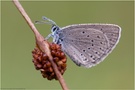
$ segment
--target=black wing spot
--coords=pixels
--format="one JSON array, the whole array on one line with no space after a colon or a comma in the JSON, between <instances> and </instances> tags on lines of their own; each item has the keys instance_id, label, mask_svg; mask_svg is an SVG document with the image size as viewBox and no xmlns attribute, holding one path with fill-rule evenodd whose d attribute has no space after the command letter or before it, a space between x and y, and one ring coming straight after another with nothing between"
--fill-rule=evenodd
<instances>
[{"instance_id":1,"label":"black wing spot","mask_svg":"<svg viewBox=\"0 0 135 90\"><path fill-rule=\"evenodd\" d=\"M103 42L100 42L100 44L103 44Z\"/></svg>"},{"instance_id":2,"label":"black wing spot","mask_svg":"<svg viewBox=\"0 0 135 90\"><path fill-rule=\"evenodd\" d=\"M91 42L94 42L94 40L91 40Z\"/></svg>"},{"instance_id":3,"label":"black wing spot","mask_svg":"<svg viewBox=\"0 0 135 90\"><path fill-rule=\"evenodd\" d=\"M84 34L86 32L83 31L82 33Z\"/></svg>"},{"instance_id":4,"label":"black wing spot","mask_svg":"<svg viewBox=\"0 0 135 90\"><path fill-rule=\"evenodd\" d=\"M113 36L116 34L111 34Z\"/></svg>"},{"instance_id":5,"label":"black wing spot","mask_svg":"<svg viewBox=\"0 0 135 90\"><path fill-rule=\"evenodd\" d=\"M97 36L97 38L100 38L100 36Z\"/></svg>"},{"instance_id":6,"label":"black wing spot","mask_svg":"<svg viewBox=\"0 0 135 90\"><path fill-rule=\"evenodd\" d=\"M91 55L90 57L92 58L94 56Z\"/></svg>"},{"instance_id":7,"label":"black wing spot","mask_svg":"<svg viewBox=\"0 0 135 90\"><path fill-rule=\"evenodd\" d=\"M88 58L83 59L86 61L87 59Z\"/></svg>"},{"instance_id":8,"label":"black wing spot","mask_svg":"<svg viewBox=\"0 0 135 90\"><path fill-rule=\"evenodd\" d=\"M89 50L91 49L89 48L88 48Z\"/></svg>"},{"instance_id":9,"label":"black wing spot","mask_svg":"<svg viewBox=\"0 0 135 90\"><path fill-rule=\"evenodd\" d=\"M94 46L94 44L91 45Z\"/></svg>"},{"instance_id":10,"label":"black wing spot","mask_svg":"<svg viewBox=\"0 0 135 90\"><path fill-rule=\"evenodd\" d=\"M86 52L86 50L83 50L83 52Z\"/></svg>"},{"instance_id":11,"label":"black wing spot","mask_svg":"<svg viewBox=\"0 0 135 90\"><path fill-rule=\"evenodd\" d=\"M82 53L81 56L83 55Z\"/></svg>"},{"instance_id":12,"label":"black wing spot","mask_svg":"<svg viewBox=\"0 0 135 90\"><path fill-rule=\"evenodd\" d=\"M89 37L89 35L86 36Z\"/></svg>"}]
</instances>

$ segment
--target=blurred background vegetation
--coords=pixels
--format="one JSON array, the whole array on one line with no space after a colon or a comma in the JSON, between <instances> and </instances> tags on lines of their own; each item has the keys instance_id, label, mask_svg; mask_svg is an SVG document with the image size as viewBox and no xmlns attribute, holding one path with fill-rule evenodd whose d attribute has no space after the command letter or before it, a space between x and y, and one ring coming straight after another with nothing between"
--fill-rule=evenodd
<instances>
[{"instance_id":1,"label":"blurred background vegetation","mask_svg":"<svg viewBox=\"0 0 135 90\"><path fill-rule=\"evenodd\" d=\"M26 11L33 22L37 20L41 20L41 16L45 16L53 20L61 27L71 24L88 23L107 23L118 24L122 29L121 38L119 43L112 53L102 62L98 65L89 69L76 66L68 57L67 69L64 75L65 80L70 90L85 90L83 89L91 90L95 89L102 90L133 90L134 84L134 26L134 1L22 1L20 2ZM25 88L25 90L31 90L29 89L40 90L60 90L61 88L59 83L55 80L49 81L41 76L39 71L35 70L34 66L32 62L32 56L31 52L35 46L35 39L33 34L24 19L11 1L1 1L1 11L2 9L1 16L2 14L1 21L1 27L2 31L1 37L2 45L1 69L2 81L1 79L2 84L2 88ZM51 26L46 24L37 25L36 23L35 27L36 26L40 33L46 37L51 32L50 30Z\"/></svg>"}]
</instances>

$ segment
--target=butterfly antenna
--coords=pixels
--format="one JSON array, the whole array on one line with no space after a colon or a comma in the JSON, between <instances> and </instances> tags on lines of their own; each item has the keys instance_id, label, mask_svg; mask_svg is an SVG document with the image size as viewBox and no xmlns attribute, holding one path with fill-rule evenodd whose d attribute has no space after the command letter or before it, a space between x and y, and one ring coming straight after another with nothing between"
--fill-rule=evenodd
<instances>
[{"instance_id":1,"label":"butterfly antenna","mask_svg":"<svg viewBox=\"0 0 135 90\"><path fill-rule=\"evenodd\" d=\"M55 25L57 24L52 20L44 16L43 15L42 19L49 22L50 24Z\"/></svg>"},{"instance_id":2,"label":"butterfly antenna","mask_svg":"<svg viewBox=\"0 0 135 90\"><path fill-rule=\"evenodd\" d=\"M36 24L46 24L53 25L57 26L55 22L52 20L44 16L42 17L43 21L35 21Z\"/></svg>"}]
</instances>

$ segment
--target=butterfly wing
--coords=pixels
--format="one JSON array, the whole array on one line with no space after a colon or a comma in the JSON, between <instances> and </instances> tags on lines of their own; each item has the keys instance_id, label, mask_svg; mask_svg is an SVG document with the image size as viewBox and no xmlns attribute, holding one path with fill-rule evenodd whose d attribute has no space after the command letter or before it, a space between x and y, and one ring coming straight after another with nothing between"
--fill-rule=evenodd
<instances>
[{"instance_id":1,"label":"butterfly wing","mask_svg":"<svg viewBox=\"0 0 135 90\"><path fill-rule=\"evenodd\" d=\"M120 32L121 30L119 26L111 24L79 24L75 25L70 25L63 28L59 31L59 37L62 41L61 42L62 48L65 53L79 66L83 66L89 68L92 66L94 66L99 63L111 52L118 42L120 37Z\"/></svg>"}]
</instances>

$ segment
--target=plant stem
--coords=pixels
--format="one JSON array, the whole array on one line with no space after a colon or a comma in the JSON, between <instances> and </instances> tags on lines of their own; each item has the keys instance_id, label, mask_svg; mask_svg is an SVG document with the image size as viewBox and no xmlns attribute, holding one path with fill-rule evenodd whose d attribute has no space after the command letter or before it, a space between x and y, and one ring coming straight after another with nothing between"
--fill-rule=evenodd
<instances>
[{"instance_id":1,"label":"plant stem","mask_svg":"<svg viewBox=\"0 0 135 90\"><path fill-rule=\"evenodd\" d=\"M40 49L48 55L50 62L51 62L56 75L62 88L64 89L62 90L68 90L68 88L63 77L59 71L56 64L53 62L53 58L50 51L48 42L44 39L44 37L40 34L36 28L27 14L21 5L18 0L13 0L13 2L17 8L24 18L33 32L35 36L36 42Z\"/></svg>"}]
</instances>

